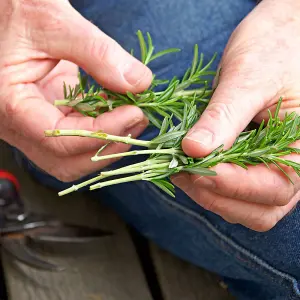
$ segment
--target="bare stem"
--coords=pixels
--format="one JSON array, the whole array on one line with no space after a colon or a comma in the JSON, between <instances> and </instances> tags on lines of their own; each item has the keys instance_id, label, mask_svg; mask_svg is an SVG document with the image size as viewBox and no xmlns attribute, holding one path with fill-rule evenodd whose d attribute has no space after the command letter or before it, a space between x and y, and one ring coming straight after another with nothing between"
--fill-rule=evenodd
<instances>
[{"instance_id":1,"label":"bare stem","mask_svg":"<svg viewBox=\"0 0 300 300\"><path fill-rule=\"evenodd\" d=\"M70 136L77 136L84 137L95 138L103 140L107 140L115 142L119 142L127 144L145 147L150 147L151 143L150 141L146 141L134 139L129 136L125 137L111 135L104 133L100 131L99 132L95 132L84 130L77 130L56 129L52 130L45 130L45 136L49 137Z\"/></svg>"},{"instance_id":2,"label":"bare stem","mask_svg":"<svg viewBox=\"0 0 300 300\"><path fill-rule=\"evenodd\" d=\"M153 174L149 173L148 174L144 173L140 174L139 174L122 178L116 179L98 183L94 185L90 186L90 190L93 190L101 188L108 186L114 185L122 183L130 182L134 181L147 180L147 178L153 177Z\"/></svg>"},{"instance_id":3,"label":"bare stem","mask_svg":"<svg viewBox=\"0 0 300 300\"><path fill-rule=\"evenodd\" d=\"M120 169L110 171L102 172L101 174L106 177L111 176L121 175L125 174L136 173L143 171L158 169L167 167L169 166L169 162L165 163L162 163L154 164L146 166L140 167L136 167Z\"/></svg>"},{"instance_id":4,"label":"bare stem","mask_svg":"<svg viewBox=\"0 0 300 300\"><path fill-rule=\"evenodd\" d=\"M66 99L62 100L55 100L54 103L55 106L67 106L69 104L70 100Z\"/></svg>"},{"instance_id":5,"label":"bare stem","mask_svg":"<svg viewBox=\"0 0 300 300\"><path fill-rule=\"evenodd\" d=\"M178 150L171 148L170 149L166 149L150 150L137 150L126 152L113 154L102 156L97 156L97 155L91 158L92 161L99 161L114 158L116 158L128 156L142 155L157 154L168 154L172 155L177 154L182 154L184 153L180 150Z\"/></svg>"},{"instance_id":6,"label":"bare stem","mask_svg":"<svg viewBox=\"0 0 300 300\"><path fill-rule=\"evenodd\" d=\"M199 95L205 94L203 95L208 95L212 92L211 90L199 89L194 89L192 90L188 90L175 92L173 95L174 96L181 96L183 97L188 96L192 96L196 94L196 95L201 94Z\"/></svg>"},{"instance_id":7,"label":"bare stem","mask_svg":"<svg viewBox=\"0 0 300 300\"><path fill-rule=\"evenodd\" d=\"M169 161L165 160L161 160L157 159L157 160L148 159L148 160L138 163L127 166L114 170L102 172L101 174L95 177L85 181L77 185L73 185L70 187L58 193L59 196L63 196L68 194L79 190L79 189L96 182L108 177L118 175L124 174L135 173L142 171L153 169L160 167L165 167L169 165Z\"/></svg>"},{"instance_id":8,"label":"bare stem","mask_svg":"<svg viewBox=\"0 0 300 300\"><path fill-rule=\"evenodd\" d=\"M81 188L93 183L102 179L106 177L108 176L106 176L101 174L89 180L83 182L77 185L74 185L69 188L66 189L58 193L59 196L63 196L70 193L74 192Z\"/></svg>"}]
</instances>

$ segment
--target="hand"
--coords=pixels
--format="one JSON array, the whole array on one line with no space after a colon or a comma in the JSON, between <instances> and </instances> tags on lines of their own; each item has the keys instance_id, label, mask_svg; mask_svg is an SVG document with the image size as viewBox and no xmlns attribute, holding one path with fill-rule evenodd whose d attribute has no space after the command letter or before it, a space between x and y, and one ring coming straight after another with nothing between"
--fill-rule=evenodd
<instances>
[{"instance_id":1,"label":"hand","mask_svg":"<svg viewBox=\"0 0 300 300\"><path fill-rule=\"evenodd\" d=\"M0 25L0 138L17 147L31 160L48 173L63 181L72 181L99 169L112 162L91 163L90 158L105 142L74 137L54 139L44 137L44 130L57 128L62 129L73 129L102 130L110 134L138 136L147 126L147 122L141 110L135 107L126 106L104 114L95 119L72 112L68 109L59 109L53 106L53 101L63 97L62 86L64 81L72 86L77 83L78 66L81 67L103 86L118 92L130 91L135 92L143 91L151 84L152 75L150 70L124 50L114 41L85 19L71 6L67 0L3 0L1 4ZM112 144L105 149L105 154L128 150L127 145Z\"/></svg>"},{"instance_id":2,"label":"hand","mask_svg":"<svg viewBox=\"0 0 300 300\"><path fill-rule=\"evenodd\" d=\"M300 77L300 58L299 54L300 44L300 3L296 1L288 1L264 0L246 17L231 36L220 63L221 70L217 88L209 105L194 128L189 132L183 141L183 150L189 155L195 157L203 157L222 144L228 149L240 133L252 120L259 122L268 118L267 108L273 112L280 97L284 99L280 114L281 118L287 112L295 111L299 113L300 95L300 87L298 81ZM229 222L238 223L257 231L265 231L270 229L296 205L299 199L300 180L292 169L282 167L296 183L292 185L282 173L275 168L269 169L263 165L251 166L246 170L232 164L221 164L213 168L218 173L216 177L202 177L186 174L179 174L173 178L173 182L195 201L206 209L219 215ZM289 159L299 162L299 155L289 155Z\"/></svg>"}]
</instances>

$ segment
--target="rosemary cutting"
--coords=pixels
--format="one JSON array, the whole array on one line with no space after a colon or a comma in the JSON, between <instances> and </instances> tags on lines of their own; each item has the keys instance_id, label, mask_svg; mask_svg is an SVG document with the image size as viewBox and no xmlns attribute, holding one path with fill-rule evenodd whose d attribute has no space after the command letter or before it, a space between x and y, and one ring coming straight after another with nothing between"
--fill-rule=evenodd
<instances>
[{"instance_id":1,"label":"rosemary cutting","mask_svg":"<svg viewBox=\"0 0 300 300\"><path fill-rule=\"evenodd\" d=\"M171 118L165 117L157 137L149 141L133 139L130 136L126 137L115 136L100 132L93 132L82 130L48 130L45 132L46 136L56 137L61 136L78 136L124 143L148 148L145 150L138 150L101 156L102 147L91 159L93 161L98 161L107 159L138 155L149 155L149 158L142 162L111 171L102 172L96 177L78 185L74 185L66 190L59 193L60 196L78 190L78 189L91 184L90 190L101 188L112 185L133 181L145 180L151 182L170 195L174 197L174 187L169 181L170 176L179 172L187 172L204 176L217 176L216 172L209 169L220 163L232 163L247 169L247 165L257 165L263 163L268 167L270 163L278 167L287 177L292 182L289 176L280 165L285 165L292 168L300 177L300 164L281 157L293 153L300 153L300 150L289 146L292 143L300 139L300 117L294 113L286 114L285 118L281 121L278 116L279 111L282 100L281 98L273 117L270 112L270 117L265 127L263 121L259 128L246 132L242 132L230 149L225 150L220 146L207 156L202 158L192 158L185 155L181 147L181 143L183 138L189 130L193 126L200 116L197 106L192 102L184 105L183 119L178 125L174 125ZM124 175L132 174L116 179L106 179L110 177Z\"/></svg>"},{"instance_id":2,"label":"rosemary cutting","mask_svg":"<svg viewBox=\"0 0 300 300\"><path fill-rule=\"evenodd\" d=\"M206 107L213 92L209 87L212 80L217 73L210 69L216 57L216 53L205 66L203 54L199 54L198 44L194 45L194 56L192 62L191 67L187 69L181 81L175 76L170 80L166 80L156 79L154 74L150 88L143 92L135 95L129 92L125 94L116 93L103 88L88 84L87 76L78 75L79 83L73 88L64 84L64 99L55 101L55 106L68 106L81 113L86 116L97 117L98 115L123 105L134 105L139 107L149 119L152 125L161 128L163 118L174 116L180 121L183 119L183 110L185 102L195 101L203 111ZM181 50L177 48L173 48L154 53L154 48L151 36L147 32L147 44L141 30L137 32L139 42L141 55L141 61L146 65L159 58L167 54L175 53ZM163 91L154 91L158 86L167 86Z\"/></svg>"},{"instance_id":3,"label":"rosemary cutting","mask_svg":"<svg viewBox=\"0 0 300 300\"><path fill-rule=\"evenodd\" d=\"M221 145L205 157L199 158L188 157L183 151L181 145L183 138L199 119L209 100L209 96L213 91L207 89L207 81L205 81L206 88L187 90L191 85L203 83L202 76L212 74L208 69L212 62L202 68L203 56L198 54L198 47L195 45L192 65L186 72L182 80L178 80L174 77L168 84L165 90L161 92L154 92L152 88L160 82L154 79L150 89L138 95L127 94L121 95L100 88L95 91L92 86L87 93L83 92L86 86L82 78L80 84L73 89L69 87L69 94L67 94L65 85L65 99L58 104L68 105L87 115L95 116L103 112L125 104L132 104L141 107L148 116L151 123L159 128L159 132L155 138L149 141L134 139L129 136L115 136L102 132L94 132L83 130L45 130L46 137L75 136L105 140L111 142L123 143L138 146L143 149L101 156L101 152L106 146L102 147L90 160L95 161L139 155L146 155L147 157L144 161L113 170L102 172L97 176L58 193L62 196L87 186L92 190L128 182L144 180L152 183L171 196L175 198L175 189L169 179L174 174L180 172L187 172L204 176L214 176L218 175L210 168L220 163L231 163L247 169L249 165L265 164L269 168L270 163L274 165L293 183L283 166L291 167L300 177L300 164L284 158L288 154L295 153L299 154L300 150L289 146L300 138L300 117L295 113L286 114L284 119L280 121L279 114L282 99L279 100L274 116L269 110L269 119L267 123L263 121L258 128L241 133L231 148L226 150ZM141 50L142 61L146 64L159 56L178 51L173 49L153 54L154 49L149 33L147 46L141 32L138 32ZM98 94L106 94L106 99ZM178 122L174 123L174 115Z\"/></svg>"}]
</instances>

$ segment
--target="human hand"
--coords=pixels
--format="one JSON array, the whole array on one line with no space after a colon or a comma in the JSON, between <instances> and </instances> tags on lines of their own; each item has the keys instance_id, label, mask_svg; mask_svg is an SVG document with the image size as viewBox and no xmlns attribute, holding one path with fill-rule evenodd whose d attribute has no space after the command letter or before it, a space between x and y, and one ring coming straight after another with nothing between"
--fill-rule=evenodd
<instances>
[{"instance_id":1,"label":"human hand","mask_svg":"<svg viewBox=\"0 0 300 300\"><path fill-rule=\"evenodd\" d=\"M140 92L147 88L153 78L150 70L124 50L114 41L85 19L65 0L1 0L0 25L0 138L21 150L25 155L42 169L59 179L63 181L72 181L99 169L113 161L108 161L96 163L90 161L90 157L105 143L98 140L83 139L75 137L65 137L58 139L48 139L44 137L44 131L48 129L83 129L95 131L100 130L116 135L126 135L130 134L134 137L138 136L145 128L148 122L141 110L135 107L124 106L95 118L85 117L66 108L60 109L53 106L53 100L63 98L62 86L63 82L72 86L77 83L78 66L81 67L103 86L117 92L129 91L134 92ZM128 150L128 145L111 144L102 152L108 154Z\"/></svg>"},{"instance_id":2,"label":"human hand","mask_svg":"<svg viewBox=\"0 0 300 300\"><path fill-rule=\"evenodd\" d=\"M263 119L268 119L267 109L274 110L280 97L283 97L280 114L282 118L286 112L294 111L299 113L300 95L300 88L298 82L300 75L300 62L299 57L300 39L299 35L300 27L300 3L296 1L286 1L264 0L245 18L231 36L220 63L221 70L217 88L209 105L194 128L189 132L183 141L183 150L189 155L195 157L203 157L219 146L224 144L225 148L229 148L240 133L253 120L260 123ZM300 180L291 168L282 166L296 184L292 185L284 175L276 168L271 167L271 172L265 165L251 166L246 170L235 165L227 164L220 164L213 168L219 174L214 177L203 177L184 173L173 177L173 182L202 207L219 215L229 222L238 223L257 231L266 231L274 227L297 203L299 199ZM299 155L288 155L288 159L300 162ZM300 148L300 142L293 146Z\"/></svg>"}]
</instances>

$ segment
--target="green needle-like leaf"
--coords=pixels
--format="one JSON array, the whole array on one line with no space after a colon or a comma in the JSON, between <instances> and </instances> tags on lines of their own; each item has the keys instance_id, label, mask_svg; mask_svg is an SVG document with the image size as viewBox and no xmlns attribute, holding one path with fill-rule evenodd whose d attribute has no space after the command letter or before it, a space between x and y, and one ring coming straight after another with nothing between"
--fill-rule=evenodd
<instances>
[{"instance_id":1,"label":"green needle-like leaf","mask_svg":"<svg viewBox=\"0 0 300 300\"><path fill-rule=\"evenodd\" d=\"M147 56L147 46L143 35L141 31L139 30L137 33L138 38L140 46L141 54L141 60L144 64L145 63Z\"/></svg>"},{"instance_id":2,"label":"green needle-like leaf","mask_svg":"<svg viewBox=\"0 0 300 300\"><path fill-rule=\"evenodd\" d=\"M152 180L151 181L151 182L162 190L169 195L174 198L175 198L174 189L173 185L170 185L170 183L164 180L158 180L154 179Z\"/></svg>"},{"instance_id":3,"label":"green needle-like leaf","mask_svg":"<svg viewBox=\"0 0 300 300\"><path fill-rule=\"evenodd\" d=\"M167 54L180 52L181 50L177 48L171 48L169 49L168 49L158 52L152 56L150 60L148 61L150 62Z\"/></svg>"},{"instance_id":4,"label":"green needle-like leaf","mask_svg":"<svg viewBox=\"0 0 300 300\"><path fill-rule=\"evenodd\" d=\"M181 80L175 76L168 80L156 78L155 74L150 88L139 94L129 92L121 94L92 85L88 86L87 79L79 74L79 83L73 87L63 85L64 100L56 100L55 105L62 105L71 107L86 116L96 117L101 114L123 105L134 105L142 109L152 125L156 126L159 130L158 135L150 141L135 140L129 136L125 137L114 136L100 132L89 132L85 130L48 130L44 133L49 137L69 136L78 136L103 139L108 143L90 160L95 161L123 157L131 155L146 155L145 160L141 162L108 172L61 192L60 196L77 190L77 188L92 184L91 189L102 188L106 186L124 183L131 181L145 180L151 182L173 198L175 190L169 180L172 175L181 172L187 172L201 176L219 176L212 168L221 163L230 163L246 169L250 166L263 165L271 170L270 165L274 166L293 183L291 173L293 172L300 177L300 164L285 157L291 154L300 154L300 149L290 146L300 139L300 117L294 112L285 114L284 118L280 121L279 114L283 98L279 99L274 115L269 111L269 119L264 121L255 129L240 133L231 148L224 150L223 145L221 145L205 157L199 158L193 158L186 155L182 148L182 141L187 132L195 125L209 102L214 90L210 88L211 81L207 77L218 74L210 68L215 60L216 53L205 66L203 56L197 44L194 47L193 59ZM141 61L146 64L169 53L175 53L180 50L176 48L167 49L156 53L151 36L148 32L146 40L140 30L137 34L140 47ZM147 150L136 150L122 153L99 156L100 152L110 143L115 142L129 144L147 148ZM108 176L118 176L118 179L104 179ZM161 86L161 91L156 91L157 86ZM101 180L100 184L93 183ZM125 174L136 174L131 176Z\"/></svg>"}]
</instances>

